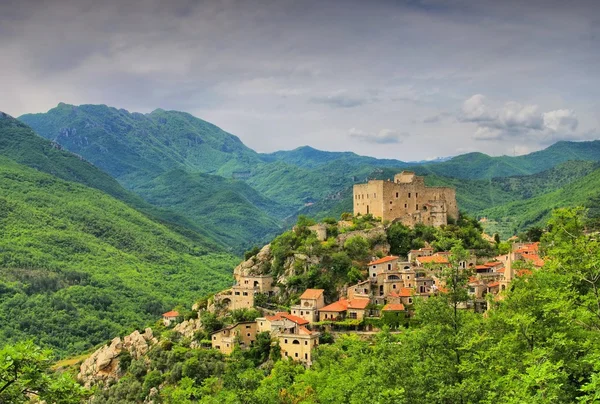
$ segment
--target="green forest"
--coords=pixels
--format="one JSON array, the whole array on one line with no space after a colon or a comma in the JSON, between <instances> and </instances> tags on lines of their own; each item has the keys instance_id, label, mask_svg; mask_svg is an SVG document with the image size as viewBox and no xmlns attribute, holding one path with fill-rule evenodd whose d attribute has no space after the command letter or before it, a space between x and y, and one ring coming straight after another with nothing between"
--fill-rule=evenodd
<instances>
[{"instance_id":1,"label":"green forest","mask_svg":"<svg viewBox=\"0 0 600 404\"><path fill-rule=\"evenodd\" d=\"M0 159L0 300L0 341L11 342L33 338L37 344L54 348L57 355L80 353L133 328L153 324L164 311L220 289L230 283L231 270L238 259L192 237L177 232L104 193L75 183L64 181L5 159Z\"/></svg>"},{"instance_id":2,"label":"green forest","mask_svg":"<svg viewBox=\"0 0 600 404\"><path fill-rule=\"evenodd\" d=\"M587 218L583 209L559 209L554 212L542 237L542 251L546 263L544 267L515 279L501 299L489 299L490 309L484 315L468 310L456 310L457 305L468 299L465 277L451 270L447 273L448 291L415 303L415 318L398 334L385 328L371 339L362 339L356 335L341 335L333 341L325 335L316 350L314 363L310 369L288 360L282 360L267 335L260 335L252 349L235 351L229 358L212 349L190 348L190 341L164 329L162 341L142 359L124 361L120 382L95 393L92 403L142 402L152 391L154 402L171 403L458 403L548 403L595 402L600 399L600 244L595 236L586 233ZM71 398L78 399L85 396L86 392L74 388ZM0 372L0 384L5 376Z\"/></svg>"}]
</instances>

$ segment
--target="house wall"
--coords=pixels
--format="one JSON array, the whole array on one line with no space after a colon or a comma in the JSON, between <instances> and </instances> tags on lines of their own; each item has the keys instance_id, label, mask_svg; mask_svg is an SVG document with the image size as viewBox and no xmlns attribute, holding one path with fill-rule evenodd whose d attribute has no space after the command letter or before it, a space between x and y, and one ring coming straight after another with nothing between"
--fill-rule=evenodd
<instances>
[{"instance_id":1,"label":"house wall","mask_svg":"<svg viewBox=\"0 0 600 404\"><path fill-rule=\"evenodd\" d=\"M318 345L318 334L305 335L301 334L282 334L279 338L279 346L280 344L282 358L287 358L309 364L312 362L312 349Z\"/></svg>"},{"instance_id":2,"label":"house wall","mask_svg":"<svg viewBox=\"0 0 600 404\"><path fill-rule=\"evenodd\" d=\"M239 341L241 348L248 348L255 341L257 332L257 322L248 322L246 323L241 323L232 328L227 328L214 333L211 336L211 344L214 349L218 349L224 354L231 354L233 351L235 346Z\"/></svg>"},{"instance_id":3,"label":"house wall","mask_svg":"<svg viewBox=\"0 0 600 404\"><path fill-rule=\"evenodd\" d=\"M319 311L319 321L335 321L342 320L345 316L345 312L331 312Z\"/></svg>"},{"instance_id":4,"label":"house wall","mask_svg":"<svg viewBox=\"0 0 600 404\"><path fill-rule=\"evenodd\" d=\"M231 301L230 310L242 309L243 308L249 309L254 307L254 293L255 293L253 289L248 289L238 286L234 286L232 289Z\"/></svg>"}]
</instances>

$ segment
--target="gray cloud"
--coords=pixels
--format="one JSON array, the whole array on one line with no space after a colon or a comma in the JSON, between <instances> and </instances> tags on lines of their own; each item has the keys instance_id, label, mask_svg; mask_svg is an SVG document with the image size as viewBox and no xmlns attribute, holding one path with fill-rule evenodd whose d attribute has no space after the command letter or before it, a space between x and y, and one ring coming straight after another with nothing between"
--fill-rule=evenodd
<instances>
[{"instance_id":1,"label":"gray cloud","mask_svg":"<svg viewBox=\"0 0 600 404\"><path fill-rule=\"evenodd\" d=\"M386 144L397 144L402 143L405 138L410 136L408 133L404 132L395 131L390 129L381 129L378 133L373 133L365 132L361 130L355 128L351 128L348 133L350 137L365 142L385 145Z\"/></svg>"},{"instance_id":2,"label":"gray cloud","mask_svg":"<svg viewBox=\"0 0 600 404\"><path fill-rule=\"evenodd\" d=\"M476 0L409 2L342 0L321 1L265 0L130 0L4 0L0 2L0 75L2 82L0 109L14 115L49 110L61 101L74 104L101 103L144 113L158 108L183 110L212 122L239 136L246 144L260 151L289 149L306 144L326 150L351 150L362 154L411 160L456 153L456 148L466 145L494 155L512 150L515 134L529 134L527 148L537 150L548 140L574 133L579 137L600 126L595 95L600 92L598 24L600 5L590 0L558 1ZM515 100L519 105L490 107L478 116L477 105L459 120L443 115L477 92L496 100ZM370 133L371 142L360 136L348 136L348 128L401 128L409 133L422 133L403 143L401 154L386 145L403 138ZM494 140L472 143L472 132L464 131L466 123L481 129L480 137ZM525 108L538 104L536 112Z\"/></svg>"},{"instance_id":3,"label":"gray cloud","mask_svg":"<svg viewBox=\"0 0 600 404\"><path fill-rule=\"evenodd\" d=\"M578 138L576 131L579 121L573 110L564 109L541 112L539 107L533 104L523 105L514 101L507 102L501 107L491 107L485 97L479 93L465 100L458 118L460 122L473 123L477 125L476 131L473 137L478 140L498 140L518 136L535 136L540 139L560 137L561 139Z\"/></svg>"},{"instance_id":4,"label":"gray cloud","mask_svg":"<svg viewBox=\"0 0 600 404\"><path fill-rule=\"evenodd\" d=\"M351 108L361 106L371 101L368 97L361 97L348 95L343 92L340 92L335 94L324 96L313 97L309 100L313 103L320 104L324 104L336 108Z\"/></svg>"}]
</instances>

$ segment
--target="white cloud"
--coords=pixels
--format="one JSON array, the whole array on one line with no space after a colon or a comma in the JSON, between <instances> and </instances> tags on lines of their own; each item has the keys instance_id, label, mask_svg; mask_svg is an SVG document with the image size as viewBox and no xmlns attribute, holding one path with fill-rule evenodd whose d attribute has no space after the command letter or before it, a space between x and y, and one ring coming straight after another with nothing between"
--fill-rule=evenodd
<instances>
[{"instance_id":1,"label":"white cloud","mask_svg":"<svg viewBox=\"0 0 600 404\"><path fill-rule=\"evenodd\" d=\"M409 136L409 134L405 132L394 131L394 130L384 128L377 133L371 133L365 132L356 128L351 128L349 131L349 136L365 142L380 144L394 144L401 143L404 138Z\"/></svg>"},{"instance_id":2,"label":"white cloud","mask_svg":"<svg viewBox=\"0 0 600 404\"><path fill-rule=\"evenodd\" d=\"M541 112L539 106L534 104L523 105L515 101L506 102L502 107L490 107L486 98L480 94L476 94L463 102L462 109L459 115L459 122L476 123L476 129L473 137L478 140L499 140L519 136L537 137L541 139L556 135L562 138L569 138L576 137L575 131L579 122L577 117L573 111L565 109Z\"/></svg>"}]
</instances>

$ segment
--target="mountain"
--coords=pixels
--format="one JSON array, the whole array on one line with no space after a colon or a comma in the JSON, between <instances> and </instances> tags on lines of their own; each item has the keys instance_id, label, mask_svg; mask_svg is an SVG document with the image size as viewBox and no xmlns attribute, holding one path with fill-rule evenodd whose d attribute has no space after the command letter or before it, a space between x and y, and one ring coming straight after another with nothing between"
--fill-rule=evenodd
<instances>
[{"instance_id":1,"label":"mountain","mask_svg":"<svg viewBox=\"0 0 600 404\"><path fill-rule=\"evenodd\" d=\"M276 202L268 199L243 182L203 173L191 173L181 169L167 172L133 189L137 193L153 205L166 208L180 214L201 219L204 226L211 229L211 237L225 245L233 246L236 251L248 250L258 242L265 242L272 238L282 230L280 221L287 211Z\"/></svg>"},{"instance_id":2,"label":"mountain","mask_svg":"<svg viewBox=\"0 0 600 404\"><path fill-rule=\"evenodd\" d=\"M360 156L350 152L327 152L305 146L289 151L260 154L247 147L236 137L207 122L182 112L157 110L149 114L132 113L102 105L60 105L44 114L28 114L19 118L31 125L36 132L67 149L81 155L113 176L122 185L156 208L175 216L170 220L204 234L238 253L252 245L259 244L292 223L299 214L308 214L320 217L335 215L351 208L351 185L372 178L389 178L406 167L426 177L429 185L448 185L456 187L459 208L476 216L486 209L552 191L589 171L576 172L573 167L562 166L552 173L546 172L561 164L573 160L593 162L600 161L600 141L584 142L561 142L529 155L492 157L481 153L472 153L422 164Z\"/></svg>"},{"instance_id":3,"label":"mountain","mask_svg":"<svg viewBox=\"0 0 600 404\"><path fill-rule=\"evenodd\" d=\"M493 157L480 153L469 153L455 157L445 162L421 165L413 169L421 174L431 173L448 177L471 179L484 179L522 175L531 175L546 170L566 161L578 160L583 161L600 161L600 139L595 141L573 142L561 141L543 150L526 155L513 157L507 156Z\"/></svg>"},{"instance_id":4,"label":"mountain","mask_svg":"<svg viewBox=\"0 0 600 404\"><path fill-rule=\"evenodd\" d=\"M351 152L331 152L318 150L308 146L303 146L290 151L278 151L273 153L260 155L262 159L269 162L276 161L282 161L288 164L300 167L311 168L317 167L339 160L343 160L349 163L363 165L373 165L389 167L404 167L410 164L398 160L388 159L378 159L373 157L361 156Z\"/></svg>"},{"instance_id":5,"label":"mountain","mask_svg":"<svg viewBox=\"0 0 600 404\"><path fill-rule=\"evenodd\" d=\"M532 197L492 207L481 211L481 215L501 224L500 229L505 229L505 237L509 232L513 234L532 226L539 226L544 224L554 208L565 207L582 206L590 208L593 220L600 216L597 210L597 204L600 199L600 168L597 168L590 173L555 190Z\"/></svg>"},{"instance_id":6,"label":"mountain","mask_svg":"<svg viewBox=\"0 0 600 404\"><path fill-rule=\"evenodd\" d=\"M38 171L2 157L0 161L0 282L0 341L9 341L33 338L39 343L53 347L61 354L80 352L127 330L143 327L156 321L162 312L182 303L187 303L207 293L218 290L227 284L236 259L229 254L217 252L193 239L178 233L103 192Z\"/></svg>"}]
</instances>

